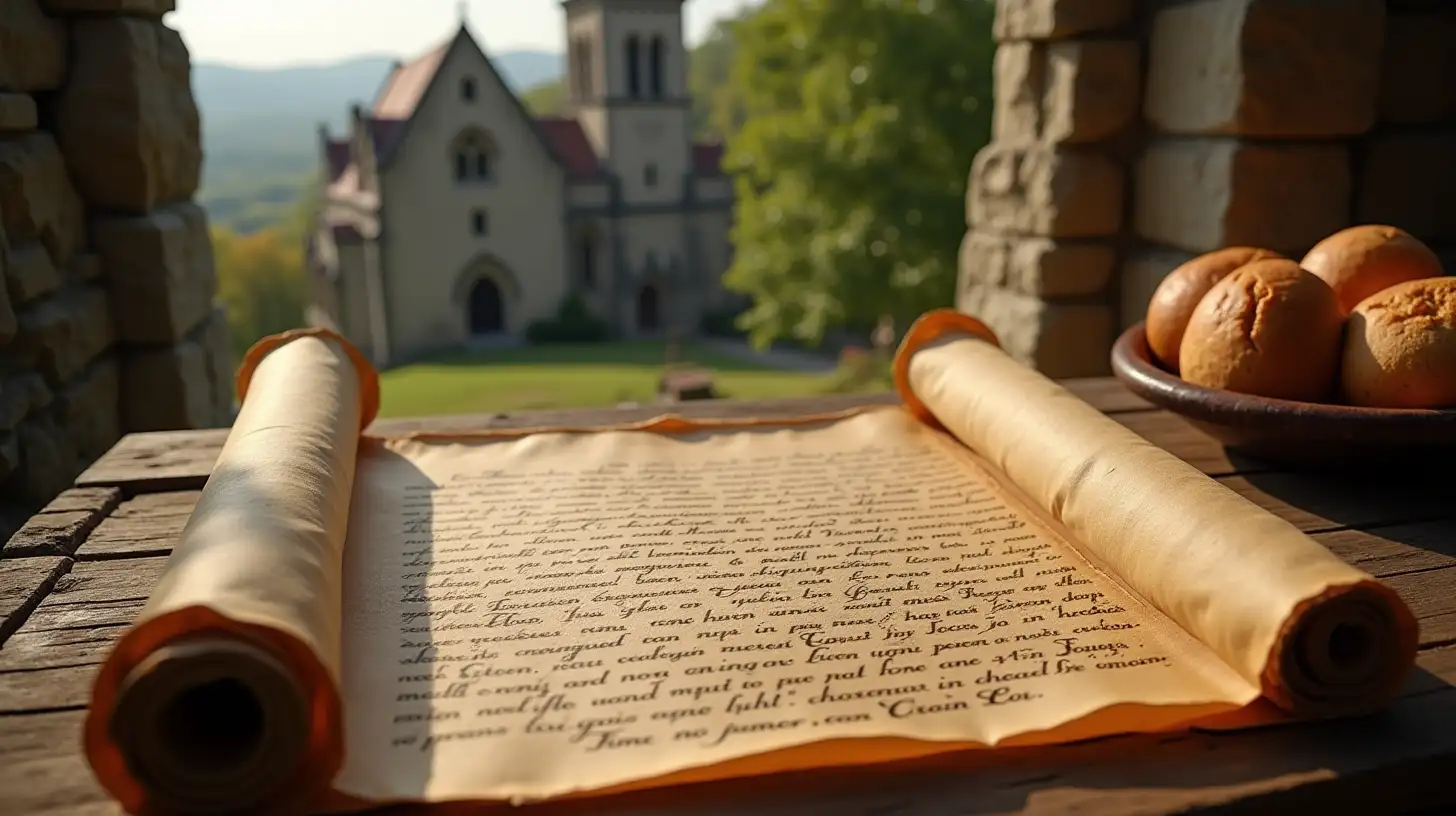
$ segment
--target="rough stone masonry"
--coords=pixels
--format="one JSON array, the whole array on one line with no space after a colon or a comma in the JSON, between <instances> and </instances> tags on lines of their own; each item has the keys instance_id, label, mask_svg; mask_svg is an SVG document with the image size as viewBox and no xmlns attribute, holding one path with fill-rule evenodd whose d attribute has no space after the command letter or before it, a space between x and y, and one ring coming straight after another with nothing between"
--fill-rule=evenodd
<instances>
[{"instance_id":1,"label":"rough stone masonry","mask_svg":"<svg viewBox=\"0 0 1456 816\"><path fill-rule=\"evenodd\" d=\"M968 233L962 246L957 306L988 321L1011 353L1054 377L1105 375L1114 334L1141 319L1151 292L1169 271L1197 254L1236 243L1262 246L1298 258L1323 236L1355 223L1393 223L1430 243L1456 271L1456 39L1456 3L1436 0L997 0L993 141L973 162L967 198Z\"/></svg>"},{"instance_id":2,"label":"rough stone masonry","mask_svg":"<svg viewBox=\"0 0 1456 816\"><path fill-rule=\"evenodd\" d=\"M226 319L214 302L216 282L205 214L191 199L199 184L202 156L199 115L191 93L189 55L179 35L160 22L173 0L3 0L0 4L0 506L0 541L126 432L225 425L233 407Z\"/></svg>"}]
</instances>

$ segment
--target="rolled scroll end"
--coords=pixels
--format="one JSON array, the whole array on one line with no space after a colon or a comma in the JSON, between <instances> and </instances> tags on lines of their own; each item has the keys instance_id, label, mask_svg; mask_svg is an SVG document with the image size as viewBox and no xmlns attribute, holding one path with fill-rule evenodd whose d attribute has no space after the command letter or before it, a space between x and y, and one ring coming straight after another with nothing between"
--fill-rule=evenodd
<instances>
[{"instance_id":1,"label":"rolled scroll end","mask_svg":"<svg viewBox=\"0 0 1456 816\"><path fill-rule=\"evenodd\" d=\"M1413 615L1394 592L1378 582L1368 581L1333 589L1296 611L1288 636L1280 640L1278 660L1269 662L1273 672L1266 671L1266 696L1298 716L1319 717L1367 713L1383 706L1397 691L1414 663L1417 646L1417 625Z\"/></svg>"},{"instance_id":2,"label":"rolled scroll end","mask_svg":"<svg viewBox=\"0 0 1456 816\"><path fill-rule=\"evenodd\" d=\"M235 639L193 639L161 648L142 661L123 679L109 725L112 739L134 778L146 790L151 809L159 813L284 812L294 809L287 799L306 757L310 728L310 708L306 691L283 663L263 649Z\"/></svg>"},{"instance_id":3,"label":"rolled scroll end","mask_svg":"<svg viewBox=\"0 0 1456 816\"><path fill-rule=\"evenodd\" d=\"M975 317L948 308L930 311L918 318L904 337L895 355L892 366L892 376L895 389L907 408L917 419L938 428L939 422L913 391L909 373L911 360L915 353L938 339L953 335L960 335L981 339L999 347L999 340L991 329Z\"/></svg>"},{"instance_id":4,"label":"rolled scroll end","mask_svg":"<svg viewBox=\"0 0 1456 816\"><path fill-rule=\"evenodd\" d=\"M328 329L319 328L293 330L265 337L259 340L245 352L235 377L235 388L239 401L245 399L255 371L264 358L274 351L296 340L310 337L334 343L346 356L358 379L361 404L360 429L367 427L376 418L380 405L380 388L377 370L359 349L340 335Z\"/></svg>"}]
</instances>

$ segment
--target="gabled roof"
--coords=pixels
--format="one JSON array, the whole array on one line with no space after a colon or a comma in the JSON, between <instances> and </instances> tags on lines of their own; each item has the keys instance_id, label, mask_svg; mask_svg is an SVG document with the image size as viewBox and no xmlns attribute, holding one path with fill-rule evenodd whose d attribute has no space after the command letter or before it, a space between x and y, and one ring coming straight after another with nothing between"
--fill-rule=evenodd
<instances>
[{"instance_id":1,"label":"gabled roof","mask_svg":"<svg viewBox=\"0 0 1456 816\"><path fill-rule=\"evenodd\" d=\"M398 120L398 127L391 127L387 149L376 150L381 167L389 162L394 149L405 140L415 112L426 97L436 87L440 67L454 48L462 43L473 49L487 66L487 81L494 81L510 101L552 159L570 174L573 169L511 88L506 84L490 58L462 24L452 39L418 58L395 66L376 100L373 111L374 118L385 120Z\"/></svg>"},{"instance_id":2,"label":"gabled roof","mask_svg":"<svg viewBox=\"0 0 1456 816\"><path fill-rule=\"evenodd\" d=\"M425 91L434 79L440 65L454 40L443 43L421 56L407 62L396 63L377 97L373 106L373 116L386 119L407 119L412 115Z\"/></svg>"},{"instance_id":3,"label":"gabled roof","mask_svg":"<svg viewBox=\"0 0 1456 816\"><path fill-rule=\"evenodd\" d=\"M602 175L602 169L594 149L588 140L580 124L576 119L561 117L542 117L535 120L537 126L565 167L570 177L579 179Z\"/></svg>"}]
</instances>

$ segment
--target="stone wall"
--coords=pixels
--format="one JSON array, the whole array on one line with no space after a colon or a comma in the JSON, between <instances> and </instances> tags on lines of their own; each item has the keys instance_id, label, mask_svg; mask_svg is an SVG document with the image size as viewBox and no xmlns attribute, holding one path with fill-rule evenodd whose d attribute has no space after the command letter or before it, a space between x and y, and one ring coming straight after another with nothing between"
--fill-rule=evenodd
<instances>
[{"instance_id":1,"label":"stone wall","mask_svg":"<svg viewBox=\"0 0 1456 816\"><path fill-rule=\"evenodd\" d=\"M202 158L198 114L191 95L189 56L179 36L160 22L173 0L3 0L0 4L0 506L0 541L127 431L213 426L227 422L232 404L225 316L214 306L215 279L205 213L190 200L198 185Z\"/></svg>"},{"instance_id":2,"label":"stone wall","mask_svg":"<svg viewBox=\"0 0 1456 816\"><path fill-rule=\"evenodd\" d=\"M1009 352L1055 378L1102 373L1116 326L1116 271L1129 239L1130 168L1139 142L1143 47L1134 0L999 0L994 32L999 45L995 59L995 102L992 143L977 155L970 176L966 207L969 229L961 249L957 307L989 322Z\"/></svg>"},{"instance_id":3,"label":"stone wall","mask_svg":"<svg viewBox=\"0 0 1456 816\"><path fill-rule=\"evenodd\" d=\"M1011 352L1052 376L1105 375L1114 333L1141 319L1151 292L1169 271L1197 254L1230 245L1255 245L1299 257L1323 236L1355 223L1387 223L1405 228L1441 250L1456 249L1456 62L1449 47L1456 36L1456 5L1442 0L1141 0L998 0L994 143L979 154L971 175L958 307L989 321Z\"/></svg>"}]
</instances>

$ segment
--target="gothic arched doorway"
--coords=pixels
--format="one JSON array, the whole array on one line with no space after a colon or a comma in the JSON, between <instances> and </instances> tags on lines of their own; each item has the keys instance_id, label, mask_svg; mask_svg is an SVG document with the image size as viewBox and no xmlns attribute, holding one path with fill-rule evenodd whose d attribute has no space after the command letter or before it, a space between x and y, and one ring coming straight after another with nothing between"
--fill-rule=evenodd
<instances>
[{"instance_id":1,"label":"gothic arched doorway","mask_svg":"<svg viewBox=\"0 0 1456 816\"><path fill-rule=\"evenodd\" d=\"M640 332L654 332L661 329L660 299L657 287L650 284L642 287L638 294L637 301L637 327Z\"/></svg>"},{"instance_id":2,"label":"gothic arched doorway","mask_svg":"<svg viewBox=\"0 0 1456 816\"><path fill-rule=\"evenodd\" d=\"M505 330L504 307L504 299L500 288L491 278L480 278L473 285L469 293L467 309L469 333L474 336L499 334Z\"/></svg>"}]
</instances>

